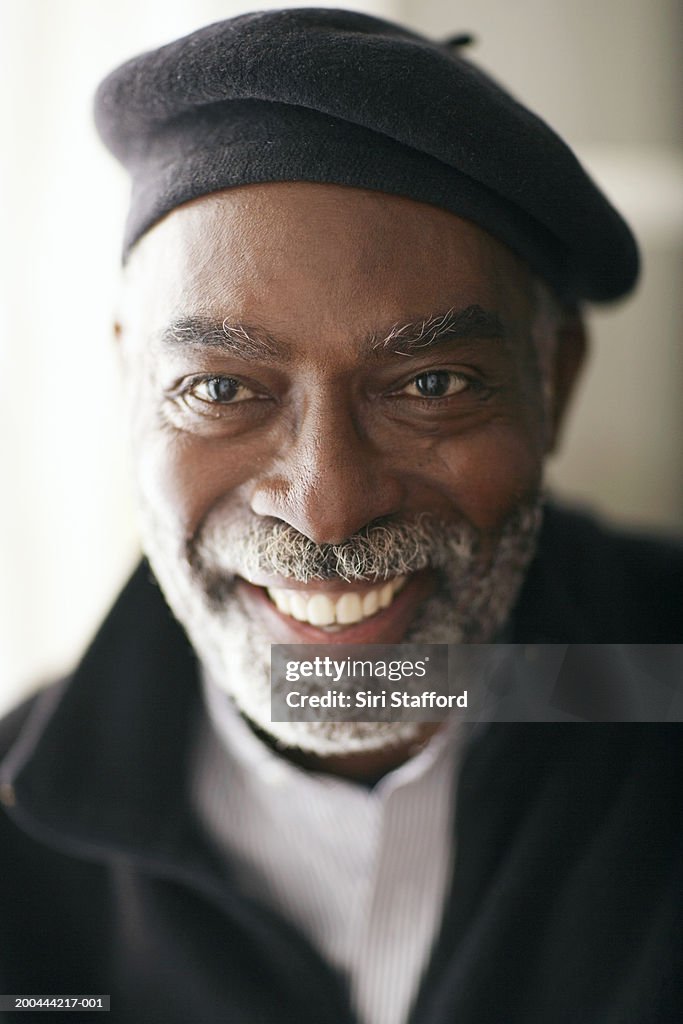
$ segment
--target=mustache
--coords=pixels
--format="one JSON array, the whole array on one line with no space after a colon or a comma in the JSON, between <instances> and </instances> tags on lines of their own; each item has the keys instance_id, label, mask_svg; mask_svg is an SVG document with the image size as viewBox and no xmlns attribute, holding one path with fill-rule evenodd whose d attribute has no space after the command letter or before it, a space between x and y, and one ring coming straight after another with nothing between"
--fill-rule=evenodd
<instances>
[{"instance_id":1,"label":"mustache","mask_svg":"<svg viewBox=\"0 0 683 1024\"><path fill-rule=\"evenodd\" d=\"M225 586L235 574L248 578L262 573L286 578L304 584L312 581L377 582L400 575L406 575L428 567L453 569L457 565L469 567L480 549L480 535L468 524L445 523L425 513L412 520L378 521L368 525L342 542L317 544L290 525L278 520L254 520L247 524L217 522L204 527L193 544L188 559L195 572L205 580L213 579L214 587L222 581Z\"/></svg>"}]
</instances>

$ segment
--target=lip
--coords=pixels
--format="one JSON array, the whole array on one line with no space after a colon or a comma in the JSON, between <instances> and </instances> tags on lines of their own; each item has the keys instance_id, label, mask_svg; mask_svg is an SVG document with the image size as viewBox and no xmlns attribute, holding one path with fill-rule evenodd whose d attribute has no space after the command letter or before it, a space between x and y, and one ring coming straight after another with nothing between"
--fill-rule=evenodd
<instances>
[{"instance_id":1,"label":"lip","mask_svg":"<svg viewBox=\"0 0 683 1024\"><path fill-rule=\"evenodd\" d=\"M298 582L278 575L257 574L247 577L239 577L244 582L259 588L278 588L293 591L306 591L313 586L317 592L327 593L331 595L352 592L362 595L388 581L382 580L345 583L338 578L327 580L312 579L307 583Z\"/></svg>"},{"instance_id":2,"label":"lip","mask_svg":"<svg viewBox=\"0 0 683 1024\"><path fill-rule=\"evenodd\" d=\"M422 570L410 576L389 607L362 621L332 632L292 618L280 612L271 601L264 588L242 579L238 580L236 588L242 600L260 622L263 629L270 635L272 643L293 644L299 643L334 644L397 643L401 642L422 601L434 591L436 584L435 573L431 570ZM270 577L266 585L274 586L283 585L288 589L307 589L300 584L295 588L289 581L275 582L275 577ZM335 580L326 589L331 593L347 587ZM358 593L363 592L363 585L358 585ZM323 588L315 581L316 591ZM378 584L366 584L365 589Z\"/></svg>"}]
</instances>

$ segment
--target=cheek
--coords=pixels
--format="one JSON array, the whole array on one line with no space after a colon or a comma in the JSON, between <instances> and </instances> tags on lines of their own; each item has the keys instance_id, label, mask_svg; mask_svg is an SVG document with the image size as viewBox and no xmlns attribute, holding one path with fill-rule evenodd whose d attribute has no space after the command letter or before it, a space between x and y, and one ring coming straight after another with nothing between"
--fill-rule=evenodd
<instances>
[{"instance_id":1,"label":"cheek","mask_svg":"<svg viewBox=\"0 0 683 1024\"><path fill-rule=\"evenodd\" d=\"M496 533L519 504L533 498L537 493L542 480L543 458L538 438L521 431L494 425L468 439L445 439L439 443L434 452L435 475L439 478L439 488L451 505L481 533Z\"/></svg>"},{"instance_id":2,"label":"cheek","mask_svg":"<svg viewBox=\"0 0 683 1024\"><path fill-rule=\"evenodd\" d=\"M177 429L165 419L162 409L162 388L157 378L153 361L141 360L129 363L126 381L129 446L140 501L160 527L183 543L191 538L216 503L231 499L237 507L240 503L240 487L252 475L259 456L252 444L217 438L199 437Z\"/></svg>"},{"instance_id":3,"label":"cheek","mask_svg":"<svg viewBox=\"0 0 683 1024\"><path fill-rule=\"evenodd\" d=\"M167 528L184 541L190 539L215 505L229 497L231 504L238 508L241 504L240 487L253 472L253 461L247 457L244 447L215 442L198 442L186 436L163 430L148 434L136 444L134 454L139 491L142 499Z\"/></svg>"}]
</instances>

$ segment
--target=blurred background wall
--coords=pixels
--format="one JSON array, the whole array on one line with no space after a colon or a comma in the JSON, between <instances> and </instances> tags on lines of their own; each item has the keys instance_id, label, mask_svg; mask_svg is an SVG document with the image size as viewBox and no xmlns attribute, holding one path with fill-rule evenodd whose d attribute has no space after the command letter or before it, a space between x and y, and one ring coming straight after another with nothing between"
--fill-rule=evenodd
<instances>
[{"instance_id":1,"label":"blurred background wall","mask_svg":"<svg viewBox=\"0 0 683 1024\"><path fill-rule=\"evenodd\" d=\"M100 147L91 126L90 99L99 78L119 61L207 23L255 7L303 6L299 3L234 3L227 0L0 0L0 111L3 129L0 157L0 484L0 712L26 691L70 668L139 555L121 441L117 364L110 336L126 190L123 174ZM636 298L617 308L590 314L595 353L575 404L562 455L550 470L553 489L625 523L677 532L683 523L683 349L680 344L683 238L682 0L378 0L345 6L392 17L437 37L468 29L479 39L470 54L563 134L635 227L643 247L646 269Z\"/></svg>"}]
</instances>

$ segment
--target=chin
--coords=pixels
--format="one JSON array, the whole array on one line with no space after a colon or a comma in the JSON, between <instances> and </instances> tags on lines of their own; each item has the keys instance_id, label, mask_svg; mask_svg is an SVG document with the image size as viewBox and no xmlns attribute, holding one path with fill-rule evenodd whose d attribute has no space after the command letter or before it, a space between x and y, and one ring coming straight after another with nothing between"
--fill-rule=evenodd
<instances>
[{"instance_id":1,"label":"chin","mask_svg":"<svg viewBox=\"0 0 683 1024\"><path fill-rule=\"evenodd\" d=\"M421 734L419 722L296 722L274 723L269 720L261 723L253 722L257 727L273 739L280 748L299 751L325 758L382 751L417 742ZM246 716L246 710L240 709Z\"/></svg>"},{"instance_id":2,"label":"chin","mask_svg":"<svg viewBox=\"0 0 683 1024\"><path fill-rule=\"evenodd\" d=\"M187 616L186 628L209 679L233 701L239 712L259 730L271 737L279 747L300 750L306 753L324 757L373 752L412 742L419 737L420 722L316 721L272 722L271 716L270 642L243 610L236 599L227 603L219 619L200 604L195 605L193 614ZM319 687L314 683L311 692Z\"/></svg>"}]
</instances>

